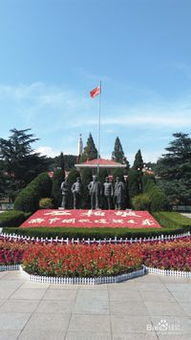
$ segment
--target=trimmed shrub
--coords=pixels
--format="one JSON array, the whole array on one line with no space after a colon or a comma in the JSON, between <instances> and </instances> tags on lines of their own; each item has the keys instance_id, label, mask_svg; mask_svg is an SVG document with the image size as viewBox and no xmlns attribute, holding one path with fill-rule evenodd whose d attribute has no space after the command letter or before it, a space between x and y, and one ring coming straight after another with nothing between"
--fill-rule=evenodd
<instances>
[{"instance_id":1,"label":"trimmed shrub","mask_svg":"<svg viewBox=\"0 0 191 340\"><path fill-rule=\"evenodd\" d=\"M14 208L17 209L21 209L26 212L30 212L29 211L33 212L37 210L39 206L39 204L38 203L40 198L35 187L30 186L32 187L27 187L20 192L16 199L14 203Z\"/></svg>"},{"instance_id":2,"label":"trimmed shrub","mask_svg":"<svg viewBox=\"0 0 191 340\"><path fill-rule=\"evenodd\" d=\"M152 228L139 229L111 228L90 228L92 229L84 228L52 228L46 227L40 228L34 227L36 228L11 228L11 233L14 233L18 235L23 235L33 237L46 238L62 238L66 239L67 238L72 239L72 238L76 239L79 238L80 240L89 238L99 240L104 238L108 239L117 237L118 238L136 238L153 237L163 235L172 235L186 232L191 230L190 225L180 226L157 228L158 229ZM6 228L3 228L3 232L10 233L10 229Z\"/></svg>"},{"instance_id":3,"label":"trimmed shrub","mask_svg":"<svg viewBox=\"0 0 191 340\"><path fill-rule=\"evenodd\" d=\"M39 207L39 200L44 197L50 196L51 192L52 182L50 178L47 173L42 173L27 185L27 187L22 190L17 197L14 203L14 208L18 210L21 210L25 212L32 212L36 211Z\"/></svg>"},{"instance_id":4,"label":"trimmed shrub","mask_svg":"<svg viewBox=\"0 0 191 340\"><path fill-rule=\"evenodd\" d=\"M40 198L39 204L39 208L42 209L52 209L54 207L53 202L51 198L42 198L41 200Z\"/></svg>"},{"instance_id":5,"label":"trimmed shrub","mask_svg":"<svg viewBox=\"0 0 191 340\"><path fill-rule=\"evenodd\" d=\"M150 210L150 206L151 202L149 195L146 193L141 194L137 195L132 198L132 203L133 209L138 210Z\"/></svg>"},{"instance_id":6,"label":"trimmed shrub","mask_svg":"<svg viewBox=\"0 0 191 340\"><path fill-rule=\"evenodd\" d=\"M30 216L21 211L11 210L10 211L4 212L0 214L0 227L4 227L8 228L13 227L18 227Z\"/></svg>"},{"instance_id":7,"label":"trimmed shrub","mask_svg":"<svg viewBox=\"0 0 191 340\"><path fill-rule=\"evenodd\" d=\"M163 191L158 188L157 189L157 190L152 191L151 195L150 193L150 198L151 202L150 209L152 211L157 211L168 210L170 209L169 202L167 198L167 197Z\"/></svg>"},{"instance_id":8,"label":"trimmed shrub","mask_svg":"<svg viewBox=\"0 0 191 340\"><path fill-rule=\"evenodd\" d=\"M31 183L36 186L39 193L40 198L49 197L50 197L52 188L52 181L48 174L46 173L42 173L36 177Z\"/></svg>"}]
</instances>

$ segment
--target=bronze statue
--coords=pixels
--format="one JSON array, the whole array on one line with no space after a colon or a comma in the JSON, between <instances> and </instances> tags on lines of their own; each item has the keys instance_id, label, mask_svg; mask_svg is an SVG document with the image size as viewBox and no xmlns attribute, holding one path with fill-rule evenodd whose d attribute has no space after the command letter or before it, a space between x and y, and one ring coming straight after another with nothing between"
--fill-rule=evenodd
<instances>
[{"instance_id":1,"label":"bronze statue","mask_svg":"<svg viewBox=\"0 0 191 340\"><path fill-rule=\"evenodd\" d=\"M109 180L109 177L107 177L105 178L104 187L104 195L107 206L107 209L110 210L111 208L111 199L113 195L113 188L112 184Z\"/></svg>"},{"instance_id":2,"label":"bronze statue","mask_svg":"<svg viewBox=\"0 0 191 340\"><path fill-rule=\"evenodd\" d=\"M102 187L101 183L97 180L97 176L92 176L93 180L89 183L88 187L89 193L91 197L91 209L100 209L100 198L102 195Z\"/></svg>"},{"instance_id":3,"label":"bronze statue","mask_svg":"<svg viewBox=\"0 0 191 340\"><path fill-rule=\"evenodd\" d=\"M115 209L119 209L119 210L123 209L124 205L125 197L125 186L124 182L119 179L119 177L116 177L116 179L114 191L115 208Z\"/></svg>"},{"instance_id":4,"label":"bronze statue","mask_svg":"<svg viewBox=\"0 0 191 340\"><path fill-rule=\"evenodd\" d=\"M77 177L76 182L72 185L71 189L73 196L73 209L80 209L80 205L82 189L82 186L80 177Z\"/></svg>"},{"instance_id":5,"label":"bronze statue","mask_svg":"<svg viewBox=\"0 0 191 340\"><path fill-rule=\"evenodd\" d=\"M68 202L69 186L66 178L61 184L62 200L61 207L64 209L68 208L67 207Z\"/></svg>"}]
</instances>

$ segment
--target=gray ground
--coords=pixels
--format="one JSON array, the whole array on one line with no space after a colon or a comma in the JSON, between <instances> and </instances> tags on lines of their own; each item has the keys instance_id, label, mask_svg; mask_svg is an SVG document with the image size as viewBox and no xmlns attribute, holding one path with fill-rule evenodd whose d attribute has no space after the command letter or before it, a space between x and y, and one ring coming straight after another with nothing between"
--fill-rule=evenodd
<instances>
[{"instance_id":1,"label":"gray ground","mask_svg":"<svg viewBox=\"0 0 191 340\"><path fill-rule=\"evenodd\" d=\"M152 275L152 274L117 284L90 286L65 286L33 283L22 277L21 272L0 272L0 339L22 339L26 340L35 339L42 339L51 340L55 339L80 340L102 340L113 339L117 340L156 339L191 339L191 279L174 278Z\"/></svg>"}]
</instances>

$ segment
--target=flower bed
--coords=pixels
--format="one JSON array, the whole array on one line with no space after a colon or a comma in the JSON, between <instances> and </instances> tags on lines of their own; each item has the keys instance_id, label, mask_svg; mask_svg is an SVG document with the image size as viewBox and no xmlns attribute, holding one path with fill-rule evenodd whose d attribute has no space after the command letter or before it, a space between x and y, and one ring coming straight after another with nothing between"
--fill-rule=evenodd
<instances>
[{"instance_id":1,"label":"flower bed","mask_svg":"<svg viewBox=\"0 0 191 340\"><path fill-rule=\"evenodd\" d=\"M28 248L25 252L23 260L23 269L30 274L43 276L66 277L93 277L110 276L127 273L135 270L141 268L142 262L142 255L140 245L101 245L103 246L95 245L73 245L34 245Z\"/></svg>"},{"instance_id":2,"label":"flower bed","mask_svg":"<svg viewBox=\"0 0 191 340\"><path fill-rule=\"evenodd\" d=\"M22 263L24 270L28 273L40 277L41 283L47 277L54 281L54 277L57 284L60 280L65 282L71 278L80 282L83 284L94 279L95 283L97 283L97 278L102 278L98 283L109 282L116 282L116 275L121 276L118 281L129 277L128 274L140 269L143 264L147 267L149 273L161 273L164 275L173 275L185 277L191 277L191 237L186 237L174 240L154 241L145 243L109 244L71 244L60 244L56 242L53 243L29 241L21 239L20 241L12 240L0 239L0 270L19 269L16 265ZM183 275L187 272L187 276Z\"/></svg>"},{"instance_id":3,"label":"flower bed","mask_svg":"<svg viewBox=\"0 0 191 340\"><path fill-rule=\"evenodd\" d=\"M16 242L8 242L4 240L0 240L0 265L4 265L2 266L9 265L13 265L21 263L22 261L23 256L24 252L28 245Z\"/></svg>"},{"instance_id":4,"label":"flower bed","mask_svg":"<svg viewBox=\"0 0 191 340\"><path fill-rule=\"evenodd\" d=\"M143 251L143 260L144 264L148 267L156 268L165 270L186 271L191 271L191 245L190 238L186 238L182 240L173 240L175 241L157 243L146 245L142 245Z\"/></svg>"}]
</instances>

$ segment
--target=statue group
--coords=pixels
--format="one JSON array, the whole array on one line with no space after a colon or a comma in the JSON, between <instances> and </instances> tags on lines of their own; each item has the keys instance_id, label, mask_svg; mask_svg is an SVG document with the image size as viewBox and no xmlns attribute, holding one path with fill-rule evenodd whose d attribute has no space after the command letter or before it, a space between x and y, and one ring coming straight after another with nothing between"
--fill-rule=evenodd
<instances>
[{"instance_id":1,"label":"statue group","mask_svg":"<svg viewBox=\"0 0 191 340\"><path fill-rule=\"evenodd\" d=\"M109 177L106 177L103 186L96 176L92 176L92 180L88 185L88 189L91 200L91 209L101 209L101 204L104 198L105 203L105 207L110 210L114 204L115 209L123 209L125 201L126 191L125 183L118 178L120 177L116 177L116 181L115 181L114 185L109 181ZM73 209L80 209L81 205L82 195L82 185L80 177L77 177L76 181L70 188L67 179L62 182L61 186L62 198L62 202L61 206L63 209L67 209L68 199L71 190L73 197Z\"/></svg>"}]
</instances>

